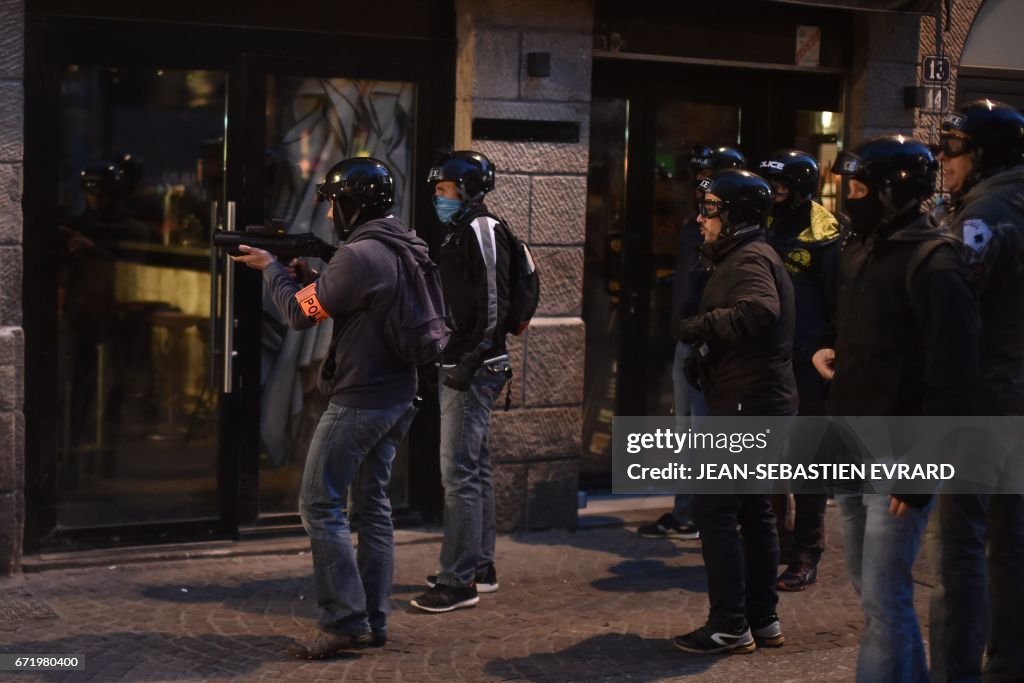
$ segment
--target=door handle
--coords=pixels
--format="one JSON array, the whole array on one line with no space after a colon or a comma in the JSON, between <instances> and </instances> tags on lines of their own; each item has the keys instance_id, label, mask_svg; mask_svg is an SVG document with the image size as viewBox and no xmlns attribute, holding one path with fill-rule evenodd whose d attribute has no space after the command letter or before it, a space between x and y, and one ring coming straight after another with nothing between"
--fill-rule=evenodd
<instances>
[{"instance_id":1,"label":"door handle","mask_svg":"<svg viewBox=\"0 0 1024 683\"><path fill-rule=\"evenodd\" d=\"M219 209L219 203L216 199L210 202L209 243L209 264L210 286L209 315L209 331L207 345L208 369L208 379L212 387L216 373L216 331L217 313L219 306L217 274L218 275L217 249L213 244L212 240L215 230L221 228Z\"/></svg>"},{"instance_id":2,"label":"door handle","mask_svg":"<svg viewBox=\"0 0 1024 683\"><path fill-rule=\"evenodd\" d=\"M234 313L235 265L229 254L225 251L224 257L225 261L224 282L224 297L223 340L224 344L223 383L223 393L230 394L233 390L233 361L237 354L234 348L234 332L235 326ZM230 200L226 203L225 220L225 230L234 232L236 224L236 202Z\"/></svg>"}]
</instances>

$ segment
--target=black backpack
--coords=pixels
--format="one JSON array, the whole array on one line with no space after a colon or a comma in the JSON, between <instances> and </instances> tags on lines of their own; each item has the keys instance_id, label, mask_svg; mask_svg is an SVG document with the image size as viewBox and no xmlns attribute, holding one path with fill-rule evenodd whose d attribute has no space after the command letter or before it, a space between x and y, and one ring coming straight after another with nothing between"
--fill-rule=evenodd
<instances>
[{"instance_id":1,"label":"black backpack","mask_svg":"<svg viewBox=\"0 0 1024 683\"><path fill-rule=\"evenodd\" d=\"M390 348L401 359L421 366L436 361L444 351L451 337L451 330L447 325L439 269L433 261L422 261L410 268L400 257L398 268L398 282L396 295L387 316L384 331L385 338Z\"/></svg>"},{"instance_id":2,"label":"black backpack","mask_svg":"<svg viewBox=\"0 0 1024 683\"><path fill-rule=\"evenodd\" d=\"M530 250L527 244L514 235L507 223L502 219L495 217L505 230L509 239L510 255L509 280L509 305L506 320L506 332L518 336L526 330L535 314L540 300L540 284L538 271Z\"/></svg>"},{"instance_id":3,"label":"black backpack","mask_svg":"<svg viewBox=\"0 0 1024 683\"><path fill-rule=\"evenodd\" d=\"M426 244L417 238L412 248L384 231L374 230L365 232L349 243L364 239L374 239L386 245L397 257L397 274L396 293L387 314L383 331L386 343L395 355L402 360L420 365L432 363L440 357L449 342L452 332L448 326L439 269L429 257Z\"/></svg>"}]
</instances>

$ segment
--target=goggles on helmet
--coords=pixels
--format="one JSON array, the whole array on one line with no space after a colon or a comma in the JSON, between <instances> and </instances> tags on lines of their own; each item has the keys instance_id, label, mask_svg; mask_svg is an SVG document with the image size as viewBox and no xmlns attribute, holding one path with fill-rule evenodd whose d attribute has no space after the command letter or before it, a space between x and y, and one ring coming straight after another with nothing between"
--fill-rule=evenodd
<instances>
[{"instance_id":1,"label":"goggles on helmet","mask_svg":"<svg viewBox=\"0 0 1024 683\"><path fill-rule=\"evenodd\" d=\"M719 216L725 209L726 203L721 200L715 200L703 199L698 202L698 211L701 216L705 218L714 218Z\"/></svg>"},{"instance_id":2,"label":"goggles on helmet","mask_svg":"<svg viewBox=\"0 0 1024 683\"><path fill-rule=\"evenodd\" d=\"M932 151L936 156L941 153L948 158L954 158L968 153L973 150L973 145L970 139L961 135L947 134L943 134L940 138L939 144L932 146Z\"/></svg>"}]
</instances>

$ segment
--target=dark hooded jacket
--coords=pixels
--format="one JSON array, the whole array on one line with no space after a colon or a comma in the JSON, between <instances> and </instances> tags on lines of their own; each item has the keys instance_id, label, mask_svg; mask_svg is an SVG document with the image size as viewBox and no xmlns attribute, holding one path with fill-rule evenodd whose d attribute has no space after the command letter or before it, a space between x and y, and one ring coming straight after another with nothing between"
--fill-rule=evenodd
<instances>
[{"instance_id":1,"label":"dark hooded jacket","mask_svg":"<svg viewBox=\"0 0 1024 683\"><path fill-rule=\"evenodd\" d=\"M975 298L959 243L952 236L938 228L927 215L909 217L877 235L851 238L844 247L841 260L841 282L836 322L835 373L829 396L828 413L834 416L905 416L970 414L978 367L978 325Z\"/></svg>"},{"instance_id":2,"label":"dark hooded jacket","mask_svg":"<svg viewBox=\"0 0 1024 683\"><path fill-rule=\"evenodd\" d=\"M799 415L824 415L827 383L814 368L811 359L822 337L832 324L835 312L838 283L838 265L841 237L838 220L826 209L814 201L805 201L797 207L769 221L767 241L776 250L791 278L795 295L796 318L793 348L793 365L799 393Z\"/></svg>"},{"instance_id":3,"label":"dark hooded jacket","mask_svg":"<svg viewBox=\"0 0 1024 683\"><path fill-rule=\"evenodd\" d=\"M331 351L322 363L318 387L335 404L356 408L386 408L413 400L416 389L416 367L393 354L384 334L385 322L396 293L398 270L403 259L419 260L429 258L427 247L400 219L389 217L369 221L355 228L346 243L338 249L315 283L316 296L332 319L334 327ZM304 314L294 295L303 287L290 277L282 264L275 261L262 272L274 304L293 329L311 328L314 323ZM405 249L410 253L399 255L396 251Z\"/></svg>"},{"instance_id":4,"label":"dark hooded jacket","mask_svg":"<svg viewBox=\"0 0 1024 683\"><path fill-rule=\"evenodd\" d=\"M978 293L982 335L979 410L981 414L998 415L1024 415L1024 164L996 174L982 181L969 191L955 206L949 222L950 231L964 242L974 283Z\"/></svg>"},{"instance_id":5,"label":"dark hooded jacket","mask_svg":"<svg viewBox=\"0 0 1024 683\"><path fill-rule=\"evenodd\" d=\"M713 269L703 293L698 320L706 349L698 349L701 382L711 415L748 415L775 416L794 415L797 411L797 395L791 360L795 317L793 286L778 255L765 241L763 229L758 226L748 226L729 236L704 245L701 251Z\"/></svg>"}]
</instances>

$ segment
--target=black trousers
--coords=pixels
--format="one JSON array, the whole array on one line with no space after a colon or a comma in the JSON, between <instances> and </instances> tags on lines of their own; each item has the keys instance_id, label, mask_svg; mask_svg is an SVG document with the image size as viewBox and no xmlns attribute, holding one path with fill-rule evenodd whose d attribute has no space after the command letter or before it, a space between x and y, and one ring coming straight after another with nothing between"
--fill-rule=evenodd
<instances>
[{"instance_id":1,"label":"black trousers","mask_svg":"<svg viewBox=\"0 0 1024 683\"><path fill-rule=\"evenodd\" d=\"M710 606L709 626L719 629L740 630L750 621L756 621L774 613L778 601L776 586L779 547L774 515L769 495L695 495L694 521L699 530L708 582Z\"/></svg>"},{"instance_id":2,"label":"black trousers","mask_svg":"<svg viewBox=\"0 0 1024 683\"><path fill-rule=\"evenodd\" d=\"M774 509L778 520L778 528L783 556L782 561L788 564L793 561L799 561L817 565L825 548L825 519L827 504L827 493L796 493L794 497L795 508L793 530L787 530L784 523L789 506L788 495L772 495Z\"/></svg>"}]
</instances>

